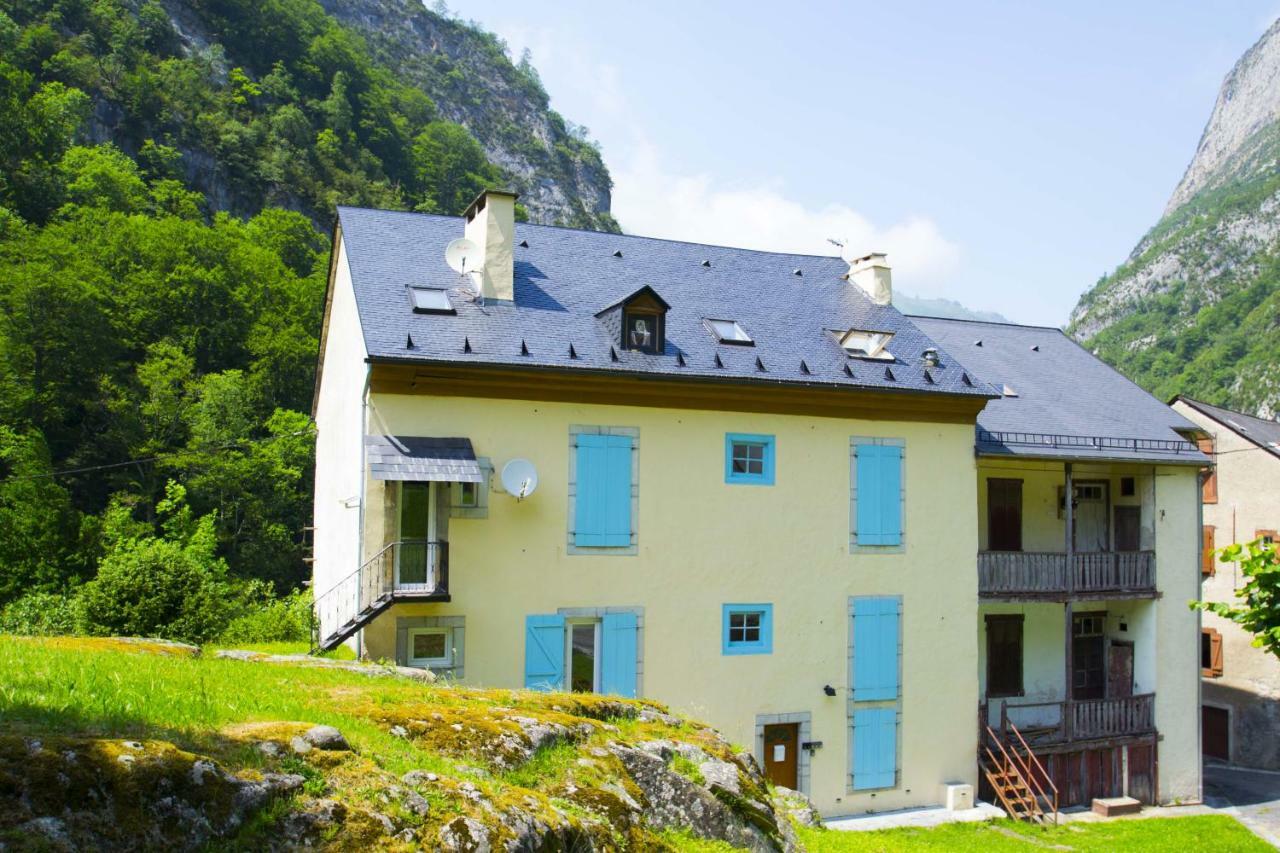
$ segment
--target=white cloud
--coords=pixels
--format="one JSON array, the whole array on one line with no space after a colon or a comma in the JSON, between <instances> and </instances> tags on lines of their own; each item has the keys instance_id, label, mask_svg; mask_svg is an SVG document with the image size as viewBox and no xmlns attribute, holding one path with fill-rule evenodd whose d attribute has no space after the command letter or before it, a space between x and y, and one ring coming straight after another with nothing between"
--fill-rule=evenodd
<instances>
[{"instance_id":1,"label":"white cloud","mask_svg":"<svg viewBox=\"0 0 1280 853\"><path fill-rule=\"evenodd\" d=\"M613 164L613 213L626 231L642 235L766 250L829 255L837 251L827 238L839 239L847 248L841 253L850 258L872 250L888 252L897 282L918 295L943 295L943 283L957 270L961 255L959 246L946 238L930 218L915 216L883 227L846 204L833 202L819 208L808 207L785 194L780 181L735 187L726 186L709 175L678 175L666 171L654 146L642 142Z\"/></svg>"}]
</instances>

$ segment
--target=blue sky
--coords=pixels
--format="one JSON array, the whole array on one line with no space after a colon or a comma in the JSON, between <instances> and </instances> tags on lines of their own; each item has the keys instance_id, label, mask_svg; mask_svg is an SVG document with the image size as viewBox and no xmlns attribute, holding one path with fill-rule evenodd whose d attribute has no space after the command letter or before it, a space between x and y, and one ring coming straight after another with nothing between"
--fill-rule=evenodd
<instances>
[{"instance_id":1,"label":"blue sky","mask_svg":"<svg viewBox=\"0 0 1280 853\"><path fill-rule=\"evenodd\" d=\"M1157 219L1192 155L1225 73L1280 12L1277 2L990 2L836 3L646 2L454 0L452 10L503 36L516 57L527 47L557 110L597 138L615 179L614 212L626 232L750 247L830 254L829 237L845 240L852 250L888 250L896 288L920 296L943 296L1023 322L1062 326L1080 294L1119 263Z\"/></svg>"}]
</instances>

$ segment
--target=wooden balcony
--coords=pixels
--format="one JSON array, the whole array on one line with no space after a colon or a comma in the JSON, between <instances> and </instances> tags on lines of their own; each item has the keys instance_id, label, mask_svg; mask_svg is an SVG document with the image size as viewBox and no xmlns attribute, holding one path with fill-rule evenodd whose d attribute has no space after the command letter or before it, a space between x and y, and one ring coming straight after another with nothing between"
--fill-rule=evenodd
<instances>
[{"instance_id":1,"label":"wooden balcony","mask_svg":"<svg viewBox=\"0 0 1280 853\"><path fill-rule=\"evenodd\" d=\"M1070 556L1070 568L1067 554L1050 552L980 551L978 558L979 594L986 599L1064 601L1071 598L1147 598L1155 596L1155 555L1152 551L1076 553Z\"/></svg>"},{"instance_id":2,"label":"wooden balcony","mask_svg":"<svg viewBox=\"0 0 1280 853\"><path fill-rule=\"evenodd\" d=\"M999 731L1007 731L1012 723L1034 749L1090 741L1103 741L1146 736L1155 734L1154 715L1154 693L1126 697L1090 700L1072 700L1061 702L1019 703L1015 700L993 699L981 709L980 721Z\"/></svg>"}]
</instances>

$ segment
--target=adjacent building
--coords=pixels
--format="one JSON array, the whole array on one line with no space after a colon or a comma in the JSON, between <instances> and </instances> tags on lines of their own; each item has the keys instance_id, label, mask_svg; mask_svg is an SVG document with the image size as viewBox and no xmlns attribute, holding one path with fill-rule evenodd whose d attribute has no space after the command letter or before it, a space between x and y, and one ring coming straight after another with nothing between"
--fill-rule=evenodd
<instances>
[{"instance_id":1,"label":"adjacent building","mask_svg":"<svg viewBox=\"0 0 1280 853\"><path fill-rule=\"evenodd\" d=\"M1280 524L1280 423L1224 409L1186 397L1174 398L1172 408L1196 424L1201 448L1215 463L1202 488L1203 548L1201 567L1203 598L1208 601L1233 602L1244 581L1238 564L1217 562L1213 551L1234 543L1243 544L1259 540L1275 541ZM1252 645L1253 637L1233 622L1211 613L1204 613L1201 640L1203 747L1205 756L1250 767L1280 769L1280 667L1277 657Z\"/></svg>"},{"instance_id":2,"label":"adjacent building","mask_svg":"<svg viewBox=\"0 0 1280 853\"><path fill-rule=\"evenodd\" d=\"M1195 427L1094 360L1056 331L906 318L891 307L892 278L883 254L856 259L781 254L515 223L513 195L488 191L461 218L340 207L326 304L315 408L317 443L314 586L320 645L354 644L362 655L424 667L467 684L590 691L655 698L711 723L753 750L773 781L806 792L827 816L935 804L980 778L977 752L988 719L1003 736L1015 725L1053 758L1064 799L1128 792L1156 802L1199 797L1197 616L1185 606L1198 587L1197 472L1207 461L1185 437Z\"/></svg>"}]
</instances>

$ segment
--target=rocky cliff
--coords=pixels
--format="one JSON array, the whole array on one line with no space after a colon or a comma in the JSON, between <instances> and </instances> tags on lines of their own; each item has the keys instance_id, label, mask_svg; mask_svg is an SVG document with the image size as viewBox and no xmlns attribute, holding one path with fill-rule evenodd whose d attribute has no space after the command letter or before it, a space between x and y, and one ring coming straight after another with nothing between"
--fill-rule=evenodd
<instances>
[{"instance_id":1,"label":"rocky cliff","mask_svg":"<svg viewBox=\"0 0 1280 853\"><path fill-rule=\"evenodd\" d=\"M1195 154L1159 223L1141 239L1126 261L1081 298L1071 317L1069 331L1095 352L1161 398L1181 393L1269 418L1280 408L1280 251L1280 35L1279 21L1243 56L1227 76Z\"/></svg>"}]
</instances>

